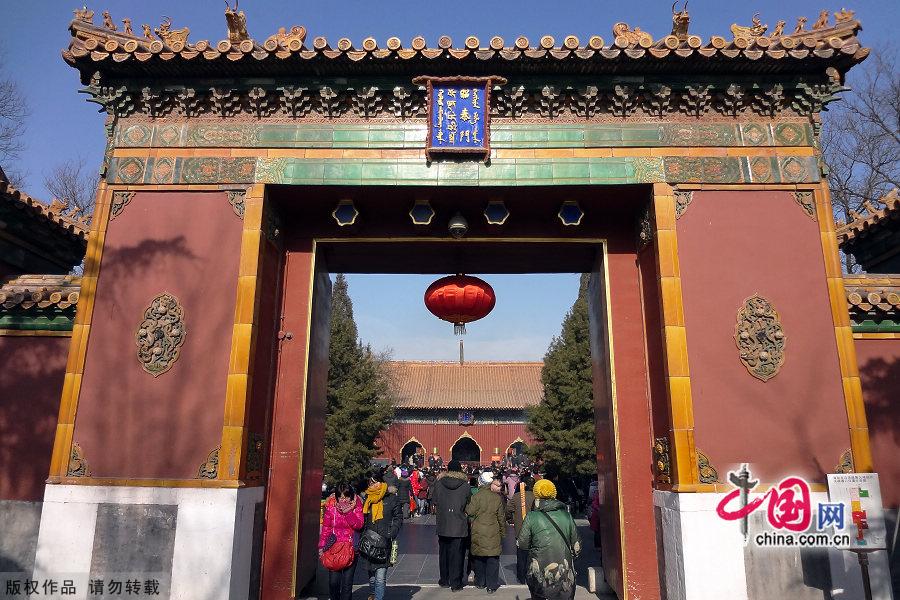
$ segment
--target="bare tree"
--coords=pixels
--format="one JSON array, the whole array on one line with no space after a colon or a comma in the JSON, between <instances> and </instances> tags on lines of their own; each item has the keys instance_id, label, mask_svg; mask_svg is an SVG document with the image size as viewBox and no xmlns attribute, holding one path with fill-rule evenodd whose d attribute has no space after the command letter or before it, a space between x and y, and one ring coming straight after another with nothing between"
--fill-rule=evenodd
<instances>
[{"instance_id":1,"label":"bare tree","mask_svg":"<svg viewBox=\"0 0 900 600\"><path fill-rule=\"evenodd\" d=\"M69 159L56 165L48 172L44 173L44 182L45 186L52 196L67 203L72 213L88 216L93 212L95 200L95 194L99 181L99 174L87 167L83 157Z\"/></svg>"},{"instance_id":2,"label":"bare tree","mask_svg":"<svg viewBox=\"0 0 900 600\"><path fill-rule=\"evenodd\" d=\"M850 74L848 83L854 92L830 106L825 115L821 145L823 155L830 172L828 178L835 218L845 222L852 220L851 211L863 212L865 203L870 201L872 206L879 207L878 199L895 187L900 186L900 73L896 48L884 47L875 50L859 72ZM849 273L858 270L851 256L844 256L845 267Z\"/></svg>"},{"instance_id":3,"label":"bare tree","mask_svg":"<svg viewBox=\"0 0 900 600\"><path fill-rule=\"evenodd\" d=\"M24 122L28 115L27 104L18 86L14 80L4 77L0 82L0 161L6 163L18 157L23 147Z\"/></svg>"}]
</instances>

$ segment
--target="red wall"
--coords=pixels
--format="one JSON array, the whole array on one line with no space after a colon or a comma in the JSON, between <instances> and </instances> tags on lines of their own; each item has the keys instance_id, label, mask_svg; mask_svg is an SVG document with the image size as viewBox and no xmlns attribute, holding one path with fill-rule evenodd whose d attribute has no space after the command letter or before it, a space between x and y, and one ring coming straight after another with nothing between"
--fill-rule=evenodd
<instances>
[{"instance_id":1,"label":"red wall","mask_svg":"<svg viewBox=\"0 0 900 600\"><path fill-rule=\"evenodd\" d=\"M806 216L789 192L695 192L693 200L677 223L685 317L692 386L696 446L708 456L724 481L728 470L749 461L753 475L768 483L788 474L797 474L823 483L825 474L833 471L850 442L818 224ZM769 299L780 315L786 337L784 366L774 378L765 383L751 376L741 362L734 338L737 314L745 299L757 293Z\"/></svg>"},{"instance_id":2,"label":"red wall","mask_svg":"<svg viewBox=\"0 0 900 600\"><path fill-rule=\"evenodd\" d=\"M900 339L856 339L855 343L875 469L878 473L884 507L900 508Z\"/></svg>"},{"instance_id":3,"label":"red wall","mask_svg":"<svg viewBox=\"0 0 900 600\"><path fill-rule=\"evenodd\" d=\"M74 433L95 477L174 478L193 479L207 456L221 441L225 393L234 316L242 221L236 217L223 192L138 192L120 215L108 225ZM174 295L184 306L186 338L178 359L169 371L156 378L142 370L136 355L135 333L151 300L163 291Z\"/></svg>"},{"instance_id":4,"label":"red wall","mask_svg":"<svg viewBox=\"0 0 900 600\"><path fill-rule=\"evenodd\" d=\"M44 485L48 472L70 340L70 337L0 336L0 440L0 500L26 500L37 501L43 498Z\"/></svg>"},{"instance_id":5,"label":"red wall","mask_svg":"<svg viewBox=\"0 0 900 600\"><path fill-rule=\"evenodd\" d=\"M420 442L429 456L435 446L439 454L447 463L451 457L450 449L465 431L472 437L481 448L481 463L490 463L495 447L499 449L499 454L503 455L509 445L520 439L528 443L532 442L531 437L527 435L524 423L516 424L476 424L469 426L454 424L394 423L382 434L380 458L400 460L403 446L414 437Z\"/></svg>"},{"instance_id":6,"label":"red wall","mask_svg":"<svg viewBox=\"0 0 900 600\"><path fill-rule=\"evenodd\" d=\"M601 474L601 501L613 505L611 495L618 493L623 500L619 513L609 511L602 513L601 530L612 531L616 526L620 529L627 569L627 580L622 581L621 572L614 572L621 556L611 556L619 550L608 542L610 535L603 537L603 564L611 583L621 597L643 598L656 598L660 597L655 521L652 495L653 479L651 422L655 419L651 411L645 334L647 325L642 305L640 275L635 245L635 224L627 222L618 224L608 237L607 267L610 304L607 308L613 329L610 333L615 401L614 417L617 427L615 431L608 431L606 435L615 435L617 456L598 457L599 466L618 460L618 467ZM599 411L598 374L595 366L595 406ZM648 311L658 311L658 307L648 307ZM612 484L612 477L617 478L617 486ZM608 521L617 518L615 526ZM605 474L608 484L603 486ZM598 441L598 453L602 450Z\"/></svg>"},{"instance_id":7,"label":"red wall","mask_svg":"<svg viewBox=\"0 0 900 600\"><path fill-rule=\"evenodd\" d=\"M326 270L320 268L314 273L312 240L304 239L287 248L283 269L281 329L292 334L279 343L277 376L272 417L265 515L265 529L261 570L261 598L274 599L294 598L294 578L298 589L302 589L315 573L316 536L319 530L319 505L321 490L324 438L324 429L330 310L330 284ZM307 372L307 347L309 351L309 372Z\"/></svg>"}]
</instances>

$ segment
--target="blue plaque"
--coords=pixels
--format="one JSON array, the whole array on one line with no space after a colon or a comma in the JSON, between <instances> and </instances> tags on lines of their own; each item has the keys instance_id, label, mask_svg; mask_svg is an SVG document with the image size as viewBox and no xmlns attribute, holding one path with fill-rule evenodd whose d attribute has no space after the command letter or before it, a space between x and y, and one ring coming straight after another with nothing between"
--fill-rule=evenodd
<instances>
[{"instance_id":1,"label":"blue plaque","mask_svg":"<svg viewBox=\"0 0 900 600\"><path fill-rule=\"evenodd\" d=\"M492 82L503 83L498 77L464 77L442 78L422 77L413 81L427 84L428 112L428 131L426 143L426 154L429 160L436 154L474 154L486 159L490 156L490 93Z\"/></svg>"}]
</instances>

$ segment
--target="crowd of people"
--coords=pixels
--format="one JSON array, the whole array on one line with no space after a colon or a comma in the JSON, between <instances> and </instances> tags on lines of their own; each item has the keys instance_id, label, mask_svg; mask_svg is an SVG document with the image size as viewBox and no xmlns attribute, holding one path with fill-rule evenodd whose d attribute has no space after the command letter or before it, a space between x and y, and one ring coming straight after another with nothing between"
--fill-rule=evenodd
<instances>
[{"instance_id":1,"label":"crowd of people","mask_svg":"<svg viewBox=\"0 0 900 600\"><path fill-rule=\"evenodd\" d=\"M531 472L526 464L495 463L483 468L451 459L445 470L439 457L427 465L403 463L373 468L367 482L356 487L366 490L360 494L348 483L339 483L325 501L318 552L329 573L330 600L350 600L353 578L358 565L367 570L370 586L369 600L384 600L387 570L395 561L398 553L397 540L404 520L435 514L439 553L439 585L454 592L464 589L472 572L474 586L492 595L500 586L500 556L508 525L515 528L517 551L516 576L520 583L527 584L533 600L571 600L575 593L575 559L581 551L581 541L571 513L584 508L583 494L573 493L563 502L553 481ZM596 530L593 515L590 524Z\"/></svg>"}]
</instances>

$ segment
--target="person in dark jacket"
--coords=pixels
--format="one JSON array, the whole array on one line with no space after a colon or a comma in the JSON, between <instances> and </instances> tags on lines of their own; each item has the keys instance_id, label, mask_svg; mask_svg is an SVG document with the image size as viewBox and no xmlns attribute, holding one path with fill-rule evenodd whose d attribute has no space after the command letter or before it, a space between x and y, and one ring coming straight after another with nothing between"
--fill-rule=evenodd
<instances>
[{"instance_id":1,"label":"person in dark jacket","mask_svg":"<svg viewBox=\"0 0 900 600\"><path fill-rule=\"evenodd\" d=\"M517 539L518 537L524 520L528 513L532 510L534 502L534 496L533 492L534 480L526 474L523 480L519 482L516 491L507 503L507 518L513 522ZM517 578L520 584L526 584L526 578L528 563L528 549L517 548L517 565L516 570ZM524 503L523 505L522 491L524 487Z\"/></svg>"},{"instance_id":2,"label":"person in dark jacket","mask_svg":"<svg viewBox=\"0 0 900 600\"><path fill-rule=\"evenodd\" d=\"M434 487L436 480L436 474L430 470L426 475L426 480L428 485L427 494L427 506L429 514L434 514L433 498L434 492Z\"/></svg>"},{"instance_id":3,"label":"person in dark jacket","mask_svg":"<svg viewBox=\"0 0 900 600\"><path fill-rule=\"evenodd\" d=\"M389 486L397 488L398 486L400 469L396 465L393 460L391 464L384 472L384 482Z\"/></svg>"},{"instance_id":4,"label":"person in dark jacket","mask_svg":"<svg viewBox=\"0 0 900 600\"><path fill-rule=\"evenodd\" d=\"M499 587L499 560L502 549L502 542L506 532L506 516L504 504L499 493L500 487L499 480L495 482L493 473L487 469L479 477L479 489L466 507L466 514L470 517L471 529L471 542L470 555L475 573L475 587L486 588L489 594L495 593Z\"/></svg>"},{"instance_id":5,"label":"person in dark jacket","mask_svg":"<svg viewBox=\"0 0 900 600\"><path fill-rule=\"evenodd\" d=\"M404 519L410 519L410 501L413 496L411 482L409 476L409 470L405 467L401 467L400 472L400 477L397 483L397 496L400 501L403 502L402 509Z\"/></svg>"},{"instance_id":6,"label":"person in dark jacket","mask_svg":"<svg viewBox=\"0 0 900 600\"><path fill-rule=\"evenodd\" d=\"M390 544L398 537L403 521L401 504L397 496L395 487L387 485L384 480L384 470L376 469L371 473L368 487L365 493L365 501L363 505L364 530L371 529L375 531ZM384 600L387 570L390 564L391 552L389 548L387 561L383 563L376 563L360 556L360 563L367 569L372 596L376 600Z\"/></svg>"},{"instance_id":7,"label":"person in dark jacket","mask_svg":"<svg viewBox=\"0 0 900 600\"><path fill-rule=\"evenodd\" d=\"M437 532L439 539L439 561L440 571L439 586L450 587L453 592L463 589L463 566L465 554L465 541L469 533L468 519L465 511L470 495L468 479L462 472L459 461L453 459L448 465L448 471L440 474L435 482L433 497L436 512Z\"/></svg>"}]
</instances>

